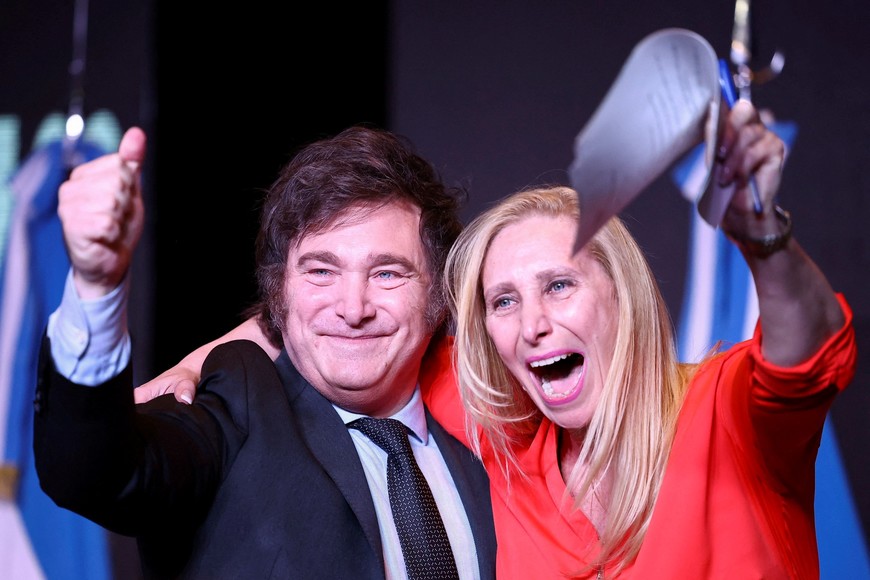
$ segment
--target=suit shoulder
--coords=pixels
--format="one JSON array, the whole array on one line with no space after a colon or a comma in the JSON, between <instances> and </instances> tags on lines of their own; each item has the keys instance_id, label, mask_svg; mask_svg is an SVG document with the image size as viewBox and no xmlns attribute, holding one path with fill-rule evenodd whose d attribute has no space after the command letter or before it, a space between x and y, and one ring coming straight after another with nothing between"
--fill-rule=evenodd
<instances>
[{"instance_id":1,"label":"suit shoulder","mask_svg":"<svg viewBox=\"0 0 870 580\"><path fill-rule=\"evenodd\" d=\"M253 341L246 339L238 339L219 344L214 347L206 357L206 362L210 359L216 359L221 360L225 359L242 358L252 362L261 363L266 362L272 366L273 362L262 348Z\"/></svg>"},{"instance_id":2,"label":"suit shoulder","mask_svg":"<svg viewBox=\"0 0 870 580\"><path fill-rule=\"evenodd\" d=\"M246 375L258 375L264 373L272 374L276 372L274 363L265 351L254 342L246 339L239 339L220 344L214 347L207 356L203 364L202 373L203 378L216 372L242 373Z\"/></svg>"}]
</instances>

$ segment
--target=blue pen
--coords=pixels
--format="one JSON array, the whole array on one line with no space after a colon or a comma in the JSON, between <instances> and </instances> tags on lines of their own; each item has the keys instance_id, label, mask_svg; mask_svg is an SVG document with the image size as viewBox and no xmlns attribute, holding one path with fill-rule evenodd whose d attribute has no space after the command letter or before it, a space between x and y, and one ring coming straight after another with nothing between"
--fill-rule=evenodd
<instances>
[{"instance_id":1,"label":"blue pen","mask_svg":"<svg viewBox=\"0 0 870 580\"><path fill-rule=\"evenodd\" d=\"M719 78L722 96L730 110L734 106L737 100L737 94L730 68L727 62L724 58L719 58ZM753 197L753 201L755 213L760 215L763 211L760 194L757 187L754 177L750 177L749 183Z\"/></svg>"}]
</instances>

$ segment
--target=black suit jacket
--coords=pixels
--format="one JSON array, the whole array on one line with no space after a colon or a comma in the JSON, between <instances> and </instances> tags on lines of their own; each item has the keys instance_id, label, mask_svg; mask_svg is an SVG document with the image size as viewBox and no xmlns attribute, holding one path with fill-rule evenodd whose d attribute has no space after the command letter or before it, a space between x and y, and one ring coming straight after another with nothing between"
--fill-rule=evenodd
<instances>
[{"instance_id":1,"label":"black suit jacket","mask_svg":"<svg viewBox=\"0 0 870 580\"><path fill-rule=\"evenodd\" d=\"M177 404L171 394L134 406L130 368L104 385L89 387L72 384L54 370L47 338L43 343L35 402L34 443L36 466L42 488L59 505L79 513L116 532L137 537L144 572L147 577L220 578L384 578L384 560L376 515L362 466L347 428L330 403L298 374L284 351L275 364L251 341L234 341L215 348L203 365L203 377L193 406ZM495 542L488 479L479 461L426 413L429 430L438 443L461 497L473 531L482 579L495 577Z\"/></svg>"}]
</instances>

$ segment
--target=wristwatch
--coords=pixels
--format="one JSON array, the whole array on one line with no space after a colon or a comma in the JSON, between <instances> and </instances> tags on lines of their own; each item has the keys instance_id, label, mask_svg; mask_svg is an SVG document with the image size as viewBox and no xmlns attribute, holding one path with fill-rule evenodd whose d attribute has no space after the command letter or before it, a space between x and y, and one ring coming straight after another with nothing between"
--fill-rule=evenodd
<instances>
[{"instance_id":1,"label":"wristwatch","mask_svg":"<svg viewBox=\"0 0 870 580\"><path fill-rule=\"evenodd\" d=\"M779 233L768 234L760 238L755 238L725 230L725 234L747 253L755 257L765 258L778 251L784 248L792 234L792 220L789 212L777 205L773 208L776 219L782 224L782 231Z\"/></svg>"}]
</instances>

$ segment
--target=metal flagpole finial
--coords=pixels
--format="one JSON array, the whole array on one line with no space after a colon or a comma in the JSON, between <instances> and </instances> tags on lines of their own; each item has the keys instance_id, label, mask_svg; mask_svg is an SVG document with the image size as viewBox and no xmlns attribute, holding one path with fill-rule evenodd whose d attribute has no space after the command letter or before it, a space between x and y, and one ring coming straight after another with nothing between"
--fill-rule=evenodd
<instances>
[{"instance_id":1,"label":"metal flagpole finial","mask_svg":"<svg viewBox=\"0 0 870 580\"><path fill-rule=\"evenodd\" d=\"M751 86L762 84L776 77L782 70L785 60L784 54L780 50L776 50L769 64L762 69L756 70L751 69L751 62L753 57L751 27L751 11L750 0L735 0L735 11L730 54L731 60L735 67L734 83L738 91L740 98L751 101Z\"/></svg>"},{"instance_id":2,"label":"metal flagpole finial","mask_svg":"<svg viewBox=\"0 0 870 580\"><path fill-rule=\"evenodd\" d=\"M73 33L73 55L69 67L70 80L71 82L69 108L66 124L66 137L64 141L64 160L68 169L72 169L77 163L76 154L76 147L84 130L84 87L86 63L88 16L88 0L76 0L74 12Z\"/></svg>"}]
</instances>

